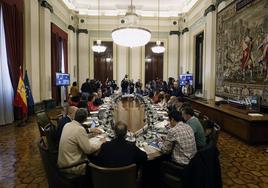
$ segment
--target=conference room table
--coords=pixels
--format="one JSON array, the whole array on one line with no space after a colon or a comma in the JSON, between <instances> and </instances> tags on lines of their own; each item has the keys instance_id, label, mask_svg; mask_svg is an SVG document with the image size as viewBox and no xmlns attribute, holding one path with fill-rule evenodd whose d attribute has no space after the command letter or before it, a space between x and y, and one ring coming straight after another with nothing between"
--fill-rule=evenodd
<instances>
[{"instance_id":1,"label":"conference room table","mask_svg":"<svg viewBox=\"0 0 268 188\"><path fill-rule=\"evenodd\" d=\"M149 102L145 104L138 100L133 96L124 96L115 102L114 99L109 98L105 98L105 102L98 111L90 112L90 115L87 120L84 124L89 127L93 128L97 128L103 133L89 139L95 142L100 142L103 138L109 141L114 138L114 134L112 129L114 124L120 121L126 124L128 128L128 131L126 139L136 145L142 150L147 153L148 160L153 160L162 156L163 155L157 145L153 144L159 138L165 136L167 131L166 127L169 123L166 110L157 105L150 104ZM146 112L146 108L150 108L152 110L150 112ZM148 114L153 119L148 120ZM104 116L102 118L99 116ZM102 145L100 143L99 147Z\"/></svg>"}]
</instances>

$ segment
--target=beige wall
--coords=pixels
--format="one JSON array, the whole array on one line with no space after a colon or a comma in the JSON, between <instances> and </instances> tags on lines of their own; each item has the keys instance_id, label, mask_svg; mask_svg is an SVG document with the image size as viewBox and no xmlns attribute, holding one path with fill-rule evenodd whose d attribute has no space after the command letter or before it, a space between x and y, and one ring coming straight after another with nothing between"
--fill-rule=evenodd
<instances>
[{"instance_id":1,"label":"beige wall","mask_svg":"<svg viewBox=\"0 0 268 188\"><path fill-rule=\"evenodd\" d=\"M73 15L71 11L66 8L64 4L63 5L61 1L47 0L53 7L53 14L48 9L40 6L37 0L26 0L25 3L25 21L24 19L25 27L25 53L24 57L25 61L25 68L28 72L31 87L33 96L36 103L42 100L51 98L51 28L51 23L54 23L58 26L63 30L68 33L68 71L71 77L71 82L76 81L77 79L77 73L75 72L77 69L77 43L76 34L69 30L68 29L68 25L71 24L75 27L74 22L70 18L71 15Z\"/></svg>"},{"instance_id":2,"label":"beige wall","mask_svg":"<svg viewBox=\"0 0 268 188\"><path fill-rule=\"evenodd\" d=\"M186 22L182 24L182 29L186 27L190 30L189 31L180 36L180 58L179 56L180 62L179 66L180 68L180 73L186 73L186 70L190 72L195 73L195 36L201 32L204 32L204 38L203 61L203 89L202 93L204 98L210 99L214 99L215 95L215 62L216 60L215 56L216 52L216 11L211 12L204 16L205 10L215 1L211 0L205 1L200 1L186 14L185 18Z\"/></svg>"},{"instance_id":3,"label":"beige wall","mask_svg":"<svg viewBox=\"0 0 268 188\"><path fill-rule=\"evenodd\" d=\"M47 0L53 6L54 12L52 13L46 8L40 6L37 0L25 1L25 66L28 71L30 81L35 102L51 97L51 57L50 24L53 22L68 33L68 71L71 76L71 82L76 81L81 85L86 78L94 78L94 68L93 55L91 48L93 41L97 39L97 17L87 16L77 16L71 11L60 1ZM195 72L194 61L194 56L195 52L194 39L197 34L203 31L205 35L204 48L204 67L203 78L204 88L203 92L205 98L214 98L215 92L215 60L216 30L216 11L210 13L204 18L204 12L207 7L214 2L212 0L200 1L183 17L187 22L182 22L183 19L177 18L161 18L160 23L160 40L163 41L166 49L164 56L163 77L165 80L169 77L176 77L181 73L188 71ZM119 83L125 74L129 74L130 78L136 80L140 78L144 83L145 75L145 47L131 49L118 46L114 44L113 51L113 71L114 79ZM101 17L101 24L100 39L111 41L111 30L120 26L120 17ZM151 41L157 41L157 19L149 18L142 18L140 25L152 30L152 37ZM69 24L77 28L89 30L88 34L82 33L78 35L72 31L67 29ZM181 30L186 27L190 28L189 31L180 36L174 35L169 35L169 31ZM171 25L174 20L179 21L179 25ZM222 8L227 5L222 3L218 8ZM86 21L83 23L79 22L82 18ZM70 19L72 15L75 19Z\"/></svg>"},{"instance_id":4,"label":"beige wall","mask_svg":"<svg viewBox=\"0 0 268 188\"><path fill-rule=\"evenodd\" d=\"M125 74L128 74L130 78L134 80L141 79L144 84L145 72L144 66L145 64L145 47L135 48L127 48L118 46L114 44L113 53L113 78L119 84L123 78ZM163 77L166 81L169 76L178 77L178 61L179 55L178 36L169 36L169 30L178 30L178 26L171 25L173 21L179 18L162 18L160 24L161 24L160 31L160 40L164 42L164 46L167 48L164 54ZM84 42L88 41L87 46L89 43L88 50L79 51L78 55L79 59L83 58L83 62L87 61L89 63L89 67L83 66L85 69L89 69L87 74L89 78L94 78L94 62L93 53L91 47L94 41L98 39L97 26L97 17L91 16L80 16L79 20L83 19L84 23L79 22L78 28L82 29L86 29L89 31L88 35L88 39L84 39ZM116 28L120 26L118 17L108 17L102 16L100 22L100 39L103 41L112 41L111 35L111 31ZM154 19L145 18L141 20L140 25L146 27L152 31L152 36L151 41L154 42L157 40L157 21L158 20ZM86 70L82 70L82 72L79 71L79 75L82 73L86 78ZM84 47L85 43L79 43L79 49ZM80 70L82 65L79 64L78 70Z\"/></svg>"}]
</instances>

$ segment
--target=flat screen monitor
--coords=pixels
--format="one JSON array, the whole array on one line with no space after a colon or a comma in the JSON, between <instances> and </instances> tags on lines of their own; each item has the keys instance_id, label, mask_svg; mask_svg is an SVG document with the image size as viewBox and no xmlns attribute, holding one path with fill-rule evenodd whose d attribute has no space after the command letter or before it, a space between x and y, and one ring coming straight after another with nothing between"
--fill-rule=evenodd
<instances>
[{"instance_id":1,"label":"flat screen monitor","mask_svg":"<svg viewBox=\"0 0 268 188\"><path fill-rule=\"evenodd\" d=\"M56 72L56 86L69 86L70 84L70 74L64 73L62 73Z\"/></svg>"},{"instance_id":2,"label":"flat screen monitor","mask_svg":"<svg viewBox=\"0 0 268 188\"><path fill-rule=\"evenodd\" d=\"M260 111L260 97L258 96L250 96L248 97L251 107L252 110L258 112Z\"/></svg>"},{"instance_id":3,"label":"flat screen monitor","mask_svg":"<svg viewBox=\"0 0 268 188\"><path fill-rule=\"evenodd\" d=\"M184 86L186 81L187 81L191 84L189 85L193 85L193 74L181 74L179 78L180 86Z\"/></svg>"}]
</instances>

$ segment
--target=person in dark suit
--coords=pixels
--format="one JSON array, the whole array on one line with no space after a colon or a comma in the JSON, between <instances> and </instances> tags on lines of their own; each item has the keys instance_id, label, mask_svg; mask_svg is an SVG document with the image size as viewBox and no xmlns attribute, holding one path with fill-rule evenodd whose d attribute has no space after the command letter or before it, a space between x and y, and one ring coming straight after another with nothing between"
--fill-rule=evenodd
<instances>
[{"instance_id":1,"label":"person in dark suit","mask_svg":"<svg viewBox=\"0 0 268 188\"><path fill-rule=\"evenodd\" d=\"M129 85L128 75L125 75L124 79L121 81L122 94L124 94L128 93L128 89Z\"/></svg>"},{"instance_id":2,"label":"person in dark suit","mask_svg":"<svg viewBox=\"0 0 268 188\"><path fill-rule=\"evenodd\" d=\"M93 103L95 106L99 106L103 104L104 102L102 99L102 90L100 89L98 89L97 93L97 97Z\"/></svg>"},{"instance_id":3,"label":"person in dark suit","mask_svg":"<svg viewBox=\"0 0 268 188\"><path fill-rule=\"evenodd\" d=\"M127 125L121 122L118 122L115 126L114 130L115 134L115 139L109 142L102 144L100 151L96 158L92 161L96 164L103 167L111 167L109 168L117 167L121 167L126 166L131 164L135 164L139 165L146 161L147 159L147 154L139 149L136 145L125 140L125 139L127 132Z\"/></svg>"},{"instance_id":4,"label":"person in dark suit","mask_svg":"<svg viewBox=\"0 0 268 188\"><path fill-rule=\"evenodd\" d=\"M180 89L178 81L175 81L173 84L173 88L171 88L170 93L171 96L182 97L183 95L182 94L181 87Z\"/></svg>"},{"instance_id":5,"label":"person in dark suit","mask_svg":"<svg viewBox=\"0 0 268 188\"><path fill-rule=\"evenodd\" d=\"M91 91L90 90L90 86L89 79L87 78L85 83L82 84L81 89L82 93L88 93L88 95Z\"/></svg>"},{"instance_id":6,"label":"person in dark suit","mask_svg":"<svg viewBox=\"0 0 268 188\"><path fill-rule=\"evenodd\" d=\"M65 125L73 120L76 112L78 108L74 106L65 106L64 109L63 114L61 115L63 115L61 119L59 119L58 124L58 126L56 132L56 138L57 144L59 144L61 135L62 133L62 131Z\"/></svg>"}]
</instances>

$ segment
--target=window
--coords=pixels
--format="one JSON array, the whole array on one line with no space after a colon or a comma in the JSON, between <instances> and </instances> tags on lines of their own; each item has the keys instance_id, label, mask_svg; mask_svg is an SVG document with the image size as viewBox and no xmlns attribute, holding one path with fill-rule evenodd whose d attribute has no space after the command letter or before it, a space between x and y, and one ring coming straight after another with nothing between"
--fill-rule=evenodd
<instances>
[{"instance_id":1,"label":"window","mask_svg":"<svg viewBox=\"0 0 268 188\"><path fill-rule=\"evenodd\" d=\"M3 125L11 123L14 121L13 106L13 98L14 96L13 89L9 72L7 58L6 44L5 35L4 25L3 14L1 4L0 6L0 125Z\"/></svg>"}]
</instances>

